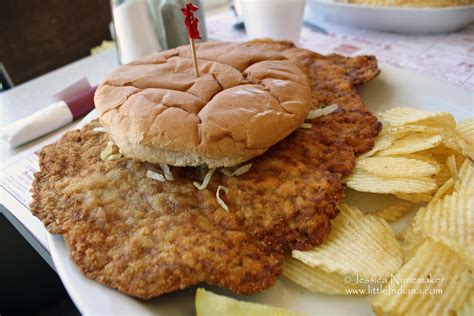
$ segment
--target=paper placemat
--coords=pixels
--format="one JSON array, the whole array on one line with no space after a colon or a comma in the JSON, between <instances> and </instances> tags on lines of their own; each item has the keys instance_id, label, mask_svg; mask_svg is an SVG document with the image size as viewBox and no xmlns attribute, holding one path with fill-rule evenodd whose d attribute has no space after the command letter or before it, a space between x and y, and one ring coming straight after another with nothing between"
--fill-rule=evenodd
<instances>
[{"instance_id":1,"label":"paper placemat","mask_svg":"<svg viewBox=\"0 0 474 316\"><path fill-rule=\"evenodd\" d=\"M325 54L336 53L348 56L366 54L375 55L380 63L388 64L399 68L411 70L445 81L468 90L474 91L474 23L459 32L439 35L426 35L422 36L395 34L347 27L326 23L319 25L329 33L327 35L304 26L301 35L300 46ZM232 25L237 21L232 12L228 11L213 15L206 19L208 37L216 40L227 41L247 41L247 36L244 31L235 29Z\"/></svg>"}]
</instances>

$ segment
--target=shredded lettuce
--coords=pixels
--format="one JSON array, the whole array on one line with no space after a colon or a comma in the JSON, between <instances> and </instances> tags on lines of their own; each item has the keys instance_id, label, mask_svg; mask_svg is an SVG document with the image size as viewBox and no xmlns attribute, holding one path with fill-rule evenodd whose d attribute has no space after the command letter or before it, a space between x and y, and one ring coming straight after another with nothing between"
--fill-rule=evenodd
<instances>
[{"instance_id":1,"label":"shredded lettuce","mask_svg":"<svg viewBox=\"0 0 474 316\"><path fill-rule=\"evenodd\" d=\"M216 198L218 203L222 208L228 212L229 211L228 207L225 203L220 197L220 192L221 190L228 194L229 189L227 187L220 185L219 185L216 192Z\"/></svg>"},{"instance_id":2,"label":"shredded lettuce","mask_svg":"<svg viewBox=\"0 0 474 316\"><path fill-rule=\"evenodd\" d=\"M147 178L153 179L158 181L165 182L166 180L164 176L159 173L149 170L147 170L146 175Z\"/></svg>"},{"instance_id":3,"label":"shredded lettuce","mask_svg":"<svg viewBox=\"0 0 474 316\"><path fill-rule=\"evenodd\" d=\"M193 185L199 190L203 190L207 187L214 172L216 168L212 168L210 169L209 169L204 179L202 184L200 184L197 182L193 182Z\"/></svg>"},{"instance_id":4,"label":"shredded lettuce","mask_svg":"<svg viewBox=\"0 0 474 316\"><path fill-rule=\"evenodd\" d=\"M166 180L171 181L175 180L174 179L169 166L166 164L161 163L159 164L161 168L162 169Z\"/></svg>"},{"instance_id":5,"label":"shredded lettuce","mask_svg":"<svg viewBox=\"0 0 474 316\"><path fill-rule=\"evenodd\" d=\"M107 157L107 161L117 160L121 158L123 156L119 153L115 154L112 154Z\"/></svg>"},{"instance_id":6,"label":"shredded lettuce","mask_svg":"<svg viewBox=\"0 0 474 316\"><path fill-rule=\"evenodd\" d=\"M312 124L310 123L304 123L300 125L300 129L301 128L309 129L312 128Z\"/></svg>"},{"instance_id":7,"label":"shredded lettuce","mask_svg":"<svg viewBox=\"0 0 474 316\"><path fill-rule=\"evenodd\" d=\"M246 173L251 169L252 165L251 163L244 165L235 170L232 174L232 176L240 176Z\"/></svg>"},{"instance_id":8,"label":"shredded lettuce","mask_svg":"<svg viewBox=\"0 0 474 316\"><path fill-rule=\"evenodd\" d=\"M103 161L104 161L108 160L108 157L112 154L113 150L113 145L114 145L113 141L108 141L106 148L101 152L100 156Z\"/></svg>"},{"instance_id":9,"label":"shredded lettuce","mask_svg":"<svg viewBox=\"0 0 474 316\"><path fill-rule=\"evenodd\" d=\"M225 175L229 177L233 176L232 175L232 173L229 169L225 168L221 168L220 171Z\"/></svg>"},{"instance_id":10,"label":"shredded lettuce","mask_svg":"<svg viewBox=\"0 0 474 316\"><path fill-rule=\"evenodd\" d=\"M103 127L95 127L97 128L93 128L92 131L95 132L107 132L107 130Z\"/></svg>"},{"instance_id":11,"label":"shredded lettuce","mask_svg":"<svg viewBox=\"0 0 474 316\"><path fill-rule=\"evenodd\" d=\"M238 168L234 171L232 173L229 169L225 168L222 168L221 171L223 174L229 177L236 176L240 176L246 173L251 169L252 165L253 164L249 163Z\"/></svg>"},{"instance_id":12,"label":"shredded lettuce","mask_svg":"<svg viewBox=\"0 0 474 316\"><path fill-rule=\"evenodd\" d=\"M327 115L335 111L339 108L339 105L337 104L331 104L331 105L321 108L316 109L309 111L307 118L307 120L311 120L321 116Z\"/></svg>"}]
</instances>

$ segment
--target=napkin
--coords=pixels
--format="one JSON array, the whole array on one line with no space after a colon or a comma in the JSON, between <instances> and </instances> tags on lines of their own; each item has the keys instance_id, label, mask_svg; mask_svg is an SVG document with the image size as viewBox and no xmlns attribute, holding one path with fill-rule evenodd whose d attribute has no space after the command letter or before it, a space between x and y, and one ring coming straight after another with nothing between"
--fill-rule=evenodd
<instances>
[{"instance_id":1,"label":"napkin","mask_svg":"<svg viewBox=\"0 0 474 316\"><path fill-rule=\"evenodd\" d=\"M75 83L58 93L53 97L60 100L31 115L21 119L5 127L0 133L0 137L8 142L11 147L16 147L49 133L63 126L88 113L94 108L94 104L93 100L95 91L97 86L91 87L86 79L81 80ZM84 80L88 83L84 85Z\"/></svg>"}]
</instances>

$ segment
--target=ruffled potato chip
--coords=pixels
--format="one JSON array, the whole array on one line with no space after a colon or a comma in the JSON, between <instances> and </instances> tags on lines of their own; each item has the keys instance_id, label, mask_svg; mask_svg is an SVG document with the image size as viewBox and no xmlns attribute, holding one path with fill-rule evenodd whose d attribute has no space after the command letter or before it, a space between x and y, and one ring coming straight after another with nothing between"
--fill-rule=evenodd
<instances>
[{"instance_id":1,"label":"ruffled potato chip","mask_svg":"<svg viewBox=\"0 0 474 316\"><path fill-rule=\"evenodd\" d=\"M446 131L443 143L448 147L458 152L471 159L474 159L474 141L465 138L461 135L454 131L450 130Z\"/></svg>"},{"instance_id":2,"label":"ruffled potato chip","mask_svg":"<svg viewBox=\"0 0 474 316\"><path fill-rule=\"evenodd\" d=\"M311 267L298 260L289 257L285 259L283 270L283 275L290 280L303 287L313 292L318 292L328 294L332 294L353 295L357 293L364 294L366 293L363 288L354 282L351 282L351 277L346 277L337 273L329 273L318 267Z\"/></svg>"},{"instance_id":3,"label":"ruffled potato chip","mask_svg":"<svg viewBox=\"0 0 474 316\"><path fill-rule=\"evenodd\" d=\"M445 164L440 164L439 167L440 167L440 171L434 176L435 181L438 187L442 186L445 182L452 178L449 170Z\"/></svg>"},{"instance_id":4,"label":"ruffled potato chip","mask_svg":"<svg viewBox=\"0 0 474 316\"><path fill-rule=\"evenodd\" d=\"M421 193L395 193L395 196L399 198L400 199L416 203L423 202L429 202L432 198L433 197L431 194Z\"/></svg>"},{"instance_id":5,"label":"ruffled potato chip","mask_svg":"<svg viewBox=\"0 0 474 316\"><path fill-rule=\"evenodd\" d=\"M401 157L371 157L363 159L357 161L356 166L357 167L377 176L394 178L393 177L409 178L428 177L436 174L441 169L437 164L433 164L420 160Z\"/></svg>"},{"instance_id":6,"label":"ruffled potato chip","mask_svg":"<svg viewBox=\"0 0 474 316\"><path fill-rule=\"evenodd\" d=\"M400 126L409 124L414 125L420 125L433 127L450 128L455 128L456 124L454 117L450 113L444 112L437 112L427 111L419 109L406 107L397 107L389 110L379 115L384 123L391 126Z\"/></svg>"},{"instance_id":7,"label":"ruffled potato chip","mask_svg":"<svg viewBox=\"0 0 474 316\"><path fill-rule=\"evenodd\" d=\"M452 178L457 179L458 177L459 172L457 166L456 156L454 155L450 155L446 160L446 166Z\"/></svg>"},{"instance_id":8,"label":"ruffled potato chip","mask_svg":"<svg viewBox=\"0 0 474 316\"><path fill-rule=\"evenodd\" d=\"M431 154L426 154L423 152L417 152L419 153L415 153L400 155L395 156L397 157L420 160L433 165L437 166L438 168L440 167L440 162ZM442 164L445 162L443 161L441 163Z\"/></svg>"},{"instance_id":9,"label":"ruffled potato chip","mask_svg":"<svg viewBox=\"0 0 474 316\"><path fill-rule=\"evenodd\" d=\"M474 187L469 190L463 190L458 192L454 192L440 200L434 202L419 210L415 216L413 225L417 228L426 236L432 239L443 243L467 259L474 265Z\"/></svg>"},{"instance_id":10,"label":"ruffled potato chip","mask_svg":"<svg viewBox=\"0 0 474 316\"><path fill-rule=\"evenodd\" d=\"M441 199L445 196L451 193L454 188L455 181L452 177L451 179L447 180L436 192L433 197L433 198L428 202L433 203Z\"/></svg>"},{"instance_id":11,"label":"ruffled potato chip","mask_svg":"<svg viewBox=\"0 0 474 316\"><path fill-rule=\"evenodd\" d=\"M474 159L474 118L469 118L459 122L455 129L455 132L458 137L458 144L461 149L461 151L464 155Z\"/></svg>"},{"instance_id":12,"label":"ruffled potato chip","mask_svg":"<svg viewBox=\"0 0 474 316\"><path fill-rule=\"evenodd\" d=\"M382 129L382 131L375 140L373 148L365 153L358 156L358 159L360 159L373 156L376 153L380 151L388 148L392 145L395 140L401 137L406 135L408 133L402 134L404 135L394 134L389 134L385 132Z\"/></svg>"},{"instance_id":13,"label":"ruffled potato chip","mask_svg":"<svg viewBox=\"0 0 474 316\"><path fill-rule=\"evenodd\" d=\"M377 315L452 315L454 311L462 308L468 299L474 283L469 266L465 264L459 256L444 245L427 239L419 248L416 253L384 287L382 292L374 297L372 301L373 308Z\"/></svg>"},{"instance_id":14,"label":"ruffled potato chip","mask_svg":"<svg viewBox=\"0 0 474 316\"><path fill-rule=\"evenodd\" d=\"M474 143L474 118L469 118L459 122L456 126L455 131L464 138L469 141Z\"/></svg>"},{"instance_id":15,"label":"ruffled potato chip","mask_svg":"<svg viewBox=\"0 0 474 316\"><path fill-rule=\"evenodd\" d=\"M462 307L456 310L456 316L470 316L474 315L474 290L471 290L469 297L463 305Z\"/></svg>"},{"instance_id":16,"label":"ruffled potato chip","mask_svg":"<svg viewBox=\"0 0 474 316\"><path fill-rule=\"evenodd\" d=\"M386 277L398 270L402 263L402 258L400 246L395 238L394 234L387 222L378 216L371 214L364 215L359 209L346 205L340 205L340 213L332 223L332 231L328 238L320 245L308 251L292 250L292 257L310 266L319 268L331 273L335 272L341 275L357 275L365 277Z\"/></svg>"},{"instance_id":17,"label":"ruffled potato chip","mask_svg":"<svg viewBox=\"0 0 474 316\"><path fill-rule=\"evenodd\" d=\"M470 160L466 159L460 169L458 179L454 185L455 191L472 190L474 187L474 169L473 162L469 161Z\"/></svg>"},{"instance_id":18,"label":"ruffled potato chip","mask_svg":"<svg viewBox=\"0 0 474 316\"><path fill-rule=\"evenodd\" d=\"M410 134L414 132L417 132L429 134L439 134L443 133L444 129L445 128L414 125L405 125L401 126L388 126L384 128L384 132L390 134Z\"/></svg>"},{"instance_id":19,"label":"ruffled potato chip","mask_svg":"<svg viewBox=\"0 0 474 316\"><path fill-rule=\"evenodd\" d=\"M398 155L414 153L429 149L437 146L442 143L444 137L440 134L432 134L414 133L408 135L393 142L391 146L386 149L380 151L375 154L375 156L383 156Z\"/></svg>"},{"instance_id":20,"label":"ruffled potato chip","mask_svg":"<svg viewBox=\"0 0 474 316\"><path fill-rule=\"evenodd\" d=\"M413 221L412 221L399 236L402 242L401 247L403 257L403 261L406 262L415 255L417 250L424 241L426 237L417 226L413 225Z\"/></svg>"},{"instance_id":21,"label":"ruffled potato chip","mask_svg":"<svg viewBox=\"0 0 474 316\"><path fill-rule=\"evenodd\" d=\"M355 190L364 192L392 194L405 193L422 193L429 194L433 192L437 187L435 180L429 177L409 178L387 178L374 175L362 169L356 168L351 176L347 177L347 186Z\"/></svg>"}]
</instances>

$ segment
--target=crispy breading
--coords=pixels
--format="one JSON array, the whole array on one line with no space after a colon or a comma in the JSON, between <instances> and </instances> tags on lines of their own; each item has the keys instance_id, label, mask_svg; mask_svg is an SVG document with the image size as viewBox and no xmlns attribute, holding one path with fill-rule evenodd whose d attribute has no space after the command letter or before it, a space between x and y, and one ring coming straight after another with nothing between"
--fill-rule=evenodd
<instances>
[{"instance_id":1,"label":"crispy breading","mask_svg":"<svg viewBox=\"0 0 474 316\"><path fill-rule=\"evenodd\" d=\"M337 103L348 110L352 110L365 111L365 107L357 91L356 86L364 84L376 77L381 72L377 65L377 59L373 56L367 56L345 57L337 54L323 55L317 53L309 50L295 47L292 42L282 41L277 42L270 40L255 40L251 42L254 45L260 45L271 50L281 52L290 60L299 66L308 76L312 87L313 103L314 107Z\"/></svg>"},{"instance_id":2,"label":"crispy breading","mask_svg":"<svg viewBox=\"0 0 474 316\"><path fill-rule=\"evenodd\" d=\"M343 178L352 171L355 154L369 149L380 128L380 123L365 108L353 85L365 82L378 74L375 60L369 57L349 58L338 56L322 56L284 42L257 42L253 45L265 45L281 51L306 71L312 82L314 106L319 106L332 103L340 103L340 110L313 120L311 129L299 129L261 156L251 160L252 166L249 172L239 177L227 177L216 170L206 190L199 191L192 185L193 181L201 182L207 170L199 168L171 168L175 181L162 182L145 177L147 169L159 171L159 167L125 158L105 162L100 159L100 152L107 145L108 135L91 130L100 123L92 122L81 130L68 133L58 142L45 147L40 152L40 171L34 176L32 213L42 220L50 232L63 234L73 260L86 275L108 286L137 297L148 298L203 282L218 285L239 293L255 293L271 286L282 271L283 251L294 249L304 250L321 243L330 231L330 220L338 214L337 205L342 199L344 191ZM220 184L230 189L227 194L221 192L221 197L229 207L229 213L222 209L216 201L215 192Z\"/></svg>"}]
</instances>

